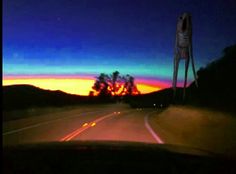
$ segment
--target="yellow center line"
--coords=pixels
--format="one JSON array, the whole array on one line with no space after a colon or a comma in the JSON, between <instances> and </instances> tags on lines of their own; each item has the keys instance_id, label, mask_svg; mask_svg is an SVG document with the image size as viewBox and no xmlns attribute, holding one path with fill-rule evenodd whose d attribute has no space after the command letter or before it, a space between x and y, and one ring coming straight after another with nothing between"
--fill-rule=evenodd
<instances>
[{"instance_id":1,"label":"yellow center line","mask_svg":"<svg viewBox=\"0 0 236 174\"><path fill-rule=\"evenodd\" d=\"M109 114L104 116L97 119L96 119L85 126L79 127L81 128L77 129L71 133L61 139L60 141L68 141L77 136L81 133L86 130L92 126L92 127L94 126L99 122L114 115L113 113L111 114Z\"/></svg>"},{"instance_id":2,"label":"yellow center line","mask_svg":"<svg viewBox=\"0 0 236 174\"><path fill-rule=\"evenodd\" d=\"M79 132L84 129L85 131L85 127L81 127L83 128L80 128L74 131L66 136L59 141L65 141L71 137L73 137L74 134L78 134L76 133Z\"/></svg>"}]
</instances>

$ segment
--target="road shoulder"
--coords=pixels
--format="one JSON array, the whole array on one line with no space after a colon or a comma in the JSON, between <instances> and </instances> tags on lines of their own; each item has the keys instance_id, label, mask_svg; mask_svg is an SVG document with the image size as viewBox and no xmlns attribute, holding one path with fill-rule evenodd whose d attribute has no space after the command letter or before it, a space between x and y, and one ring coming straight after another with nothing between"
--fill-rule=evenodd
<instances>
[{"instance_id":1,"label":"road shoulder","mask_svg":"<svg viewBox=\"0 0 236 174\"><path fill-rule=\"evenodd\" d=\"M203 109L184 106L171 106L160 113L154 113L150 115L149 120L150 125L153 129L163 140L167 144L175 144L193 147L218 153L223 153L223 154L236 156L236 118L231 116L224 113L211 111Z\"/></svg>"}]
</instances>

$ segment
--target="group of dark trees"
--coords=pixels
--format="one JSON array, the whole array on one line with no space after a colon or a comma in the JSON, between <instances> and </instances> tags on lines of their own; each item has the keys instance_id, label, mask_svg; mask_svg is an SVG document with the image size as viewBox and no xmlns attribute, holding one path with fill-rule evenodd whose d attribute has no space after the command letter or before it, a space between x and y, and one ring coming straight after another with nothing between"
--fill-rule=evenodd
<instances>
[{"instance_id":1,"label":"group of dark trees","mask_svg":"<svg viewBox=\"0 0 236 174\"><path fill-rule=\"evenodd\" d=\"M207 65L206 67L202 68L197 72L198 76L198 82L199 86L197 89L194 84L194 83L190 85L188 93L189 98L188 102L191 103L197 104L201 106L211 106L215 108L229 110L236 111L236 90L235 92L236 86L235 80L236 68L236 44L231 46L227 47L223 50L223 56Z\"/></svg>"},{"instance_id":2,"label":"group of dark trees","mask_svg":"<svg viewBox=\"0 0 236 174\"><path fill-rule=\"evenodd\" d=\"M104 73L102 73L97 77L93 86L92 89L95 90L98 96L118 96L135 95L140 94L139 90L138 90L136 85L134 82L134 77L133 77L129 75L121 76L119 72L117 71L116 71L109 75ZM94 95L94 92L91 91L89 96Z\"/></svg>"},{"instance_id":3,"label":"group of dark trees","mask_svg":"<svg viewBox=\"0 0 236 174\"><path fill-rule=\"evenodd\" d=\"M221 57L210 63L204 67L200 68L197 73L198 75L198 86L197 88L194 82L190 84L186 91L186 98L183 102L182 96L183 92L183 88L177 88L177 92L174 100L173 97L173 89L169 88L147 94L130 97L128 101L132 107L154 107L153 103L156 107L163 106L167 106L171 104L175 104L179 105L184 104L202 107L208 108L216 110L231 112L235 115L236 111L236 85L235 81L236 69L236 44L225 48Z\"/></svg>"}]
</instances>

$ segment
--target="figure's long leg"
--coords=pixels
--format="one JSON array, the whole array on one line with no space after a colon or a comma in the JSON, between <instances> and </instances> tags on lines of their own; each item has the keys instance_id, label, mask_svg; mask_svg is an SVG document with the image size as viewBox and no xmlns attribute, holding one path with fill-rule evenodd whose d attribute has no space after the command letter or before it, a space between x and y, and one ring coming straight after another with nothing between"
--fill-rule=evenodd
<instances>
[{"instance_id":1,"label":"figure's long leg","mask_svg":"<svg viewBox=\"0 0 236 174\"><path fill-rule=\"evenodd\" d=\"M186 93L187 79L188 74L189 60L189 55L188 57L185 61L185 76L184 83L183 96L183 101L185 99Z\"/></svg>"},{"instance_id":2,"label":"figure's long leg","mask_svg":"<svg viewBox=\"0 0 236 174\"><path fill-rule=\"evenodd\" d=\"M174 59L174 67L173 82L173 86L174 96L172 97L175 97L176 93L177 80L178 74L179 59L178 53L176 53Z\"/></svg>"},{"instance_id":3,"label":"figure's long leg","mask_svg":"<svg viewBox=\"0 0 236 174\"><path fill-rule=\"evenodd\" d=\"M194 76L195 84L197 88L198 86L197 77L195 69L194 60L193 56L192 45L190 45L190 59L191 57L192 68Z\"/></svg>"}]
</instances>

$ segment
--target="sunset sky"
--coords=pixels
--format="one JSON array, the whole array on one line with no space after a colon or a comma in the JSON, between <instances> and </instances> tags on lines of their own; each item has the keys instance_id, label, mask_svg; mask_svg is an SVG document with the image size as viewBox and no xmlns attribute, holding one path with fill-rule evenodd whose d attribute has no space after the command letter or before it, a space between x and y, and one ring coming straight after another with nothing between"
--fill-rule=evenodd
<instances>
[{"instance_id":1,"label":"sunset sky","mask_svg":"<svg viewBox=\"0 0 236 174\"><path fill-rule=\"evenodd\" d=\"M176 25L177 17L183 12L187 11L192 14L193 28L193 45L194 57L197 69L220 57L223 48L236 43L236 27L235 23L236 19L235 4L235 0L217 0L213 1L193 0L180 0L178 1L168 0L163 1L155 0L44 0L3 0L3 85L20 84L31 84L45 89L60 90L70 93L82 95L88 95L94 82L95 77L102 73L106 73L110 74L117 70L124 75L129 74L135 77L135 81L141 93L146 93L169 87L171 86L173 71L173 55ZM183 64L181 64L179 76L180 83L183 79ZM189 70L189 81L191 82L193 78L191 67Z\"/></svg>"}]
</instances>

